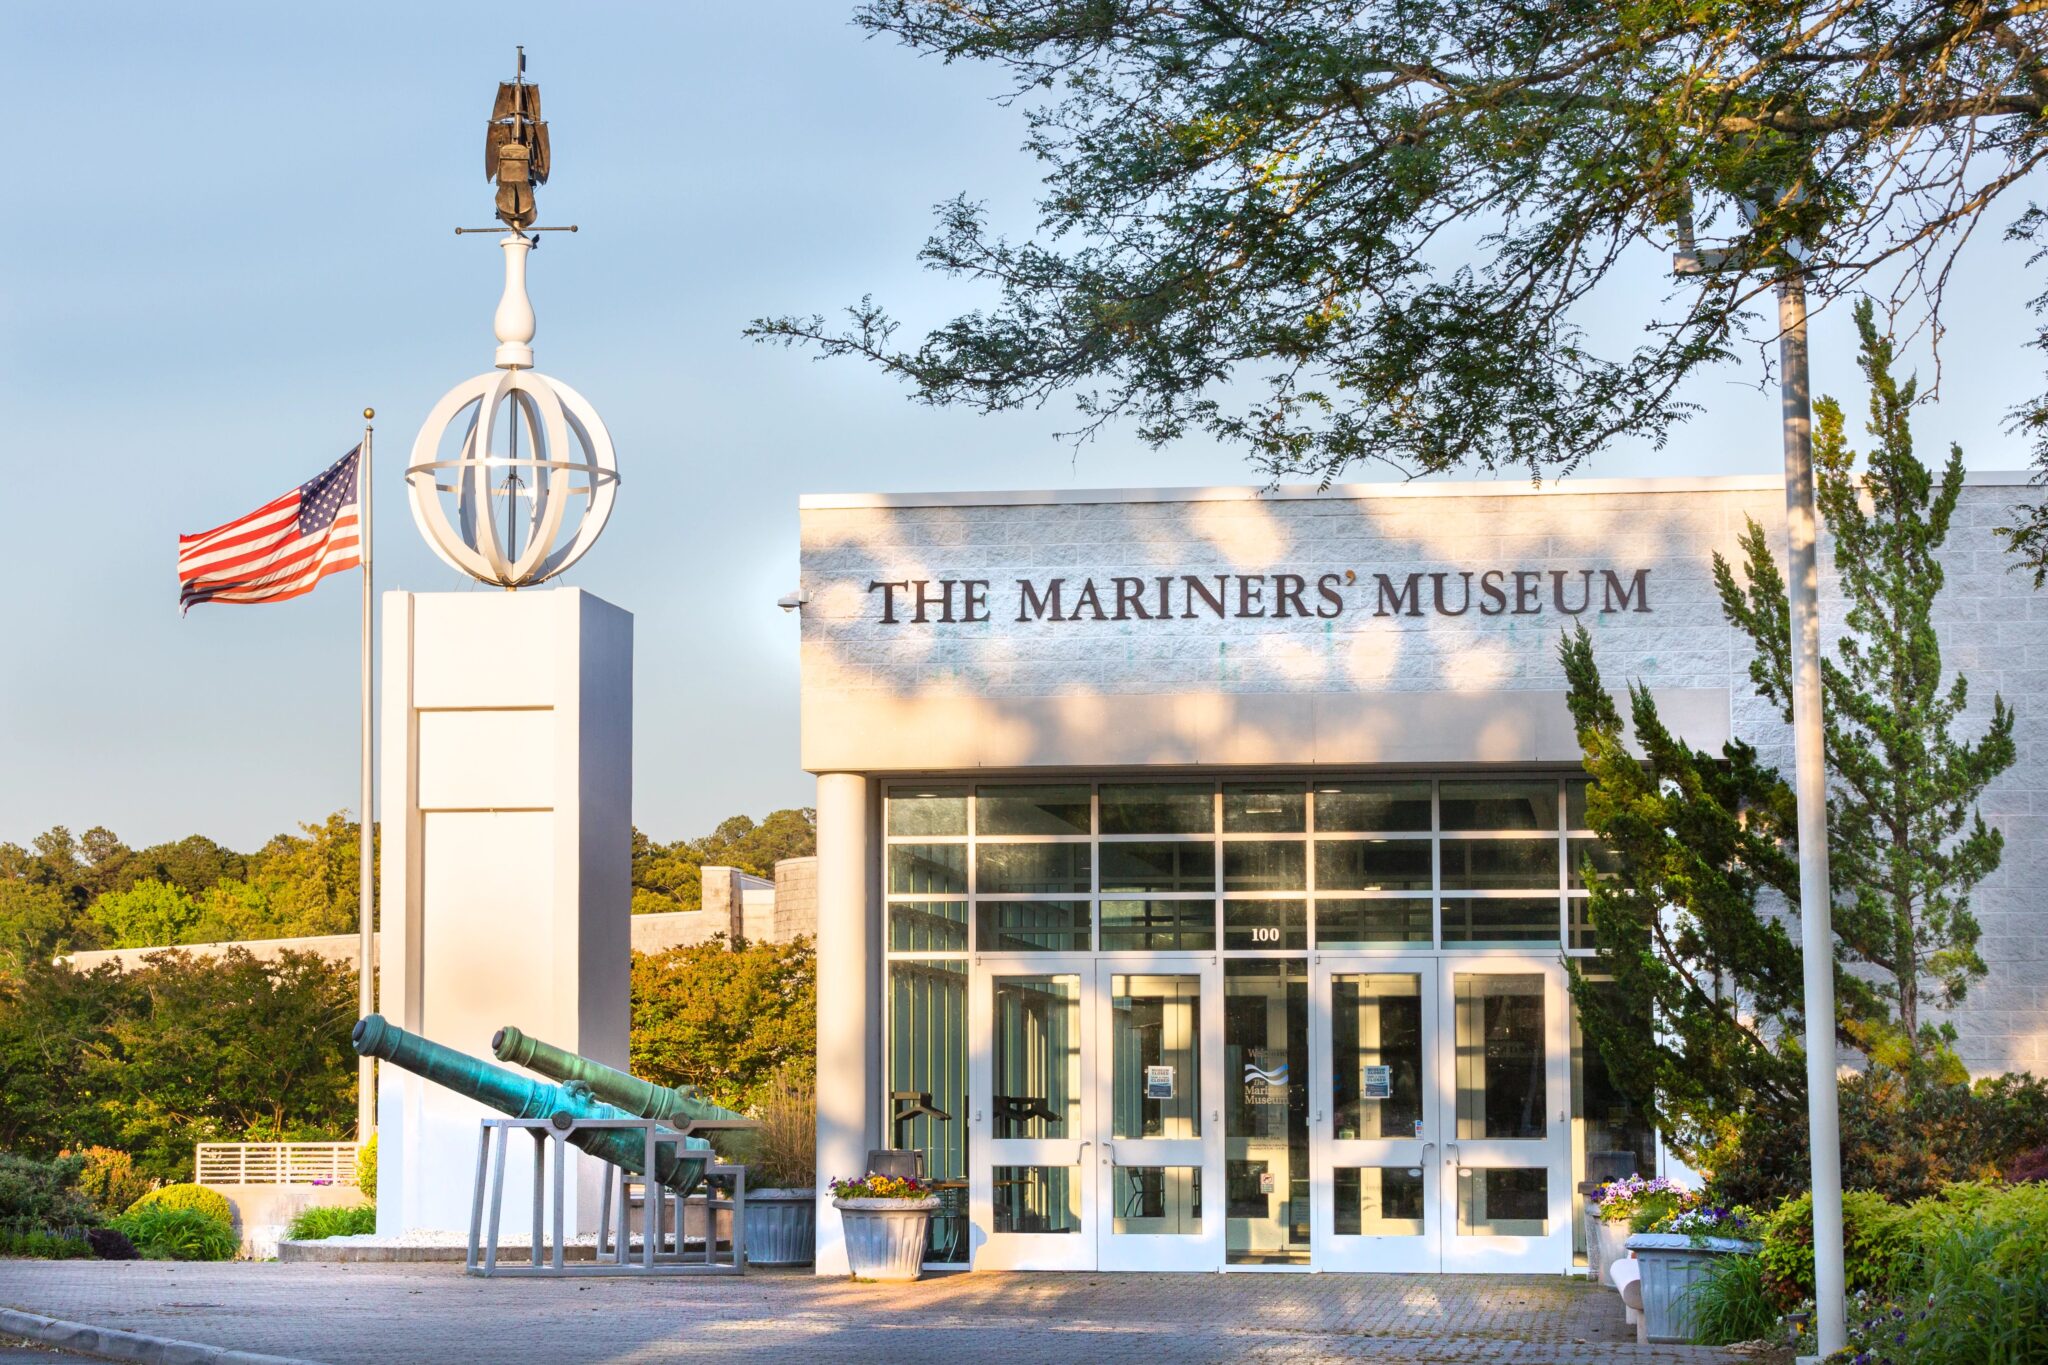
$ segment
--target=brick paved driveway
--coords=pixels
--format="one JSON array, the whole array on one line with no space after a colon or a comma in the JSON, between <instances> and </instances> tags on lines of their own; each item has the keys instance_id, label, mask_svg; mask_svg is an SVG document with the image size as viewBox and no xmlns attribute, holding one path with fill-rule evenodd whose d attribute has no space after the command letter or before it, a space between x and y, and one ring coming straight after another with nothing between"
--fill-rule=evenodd
<instances>
[{"instance_id":1,"label":"brick paved driveway","mask_svg":"<svg viewBox=\"0 0 2048 1365\"><path fill-rule=\"evenodd\" d=\"M544 1281L479 1280L446 1265L201 1264L0 1261L0 1305L101 1326L346 1365L423 1361L654 1362L712 1353L728 1359L937 1361L1301 1361L1325 1359L1524 1365L1582 1361L1671 1365L1733 1361L1732 1354L1704 1348L1634 1346L1612 1293L1577 1280L1338 1275L974 1274L896 1286L865 1285L789 1272L756 1272L743 1279Z\"/></svg>"}]
</instances>

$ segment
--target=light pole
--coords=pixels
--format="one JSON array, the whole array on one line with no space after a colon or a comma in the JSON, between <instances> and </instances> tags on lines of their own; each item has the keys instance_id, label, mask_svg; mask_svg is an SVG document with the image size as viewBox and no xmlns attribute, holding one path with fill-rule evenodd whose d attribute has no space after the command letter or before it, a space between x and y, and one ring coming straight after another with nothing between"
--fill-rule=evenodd
<instances>
[{"instance_id":1,"label":"light pole","mask_svg":"<svg viewBox=\"0 0 2048 1365\"><path fill-rule=\"evenodd\" d=\"M1784 457L1788 562L1787 567L1794 750L1815 1279L1815 1324L1819 1357L1824 1357L1846 1346L1844 1249L1835 1032L1834 961L1827 835L1827 805L1818 594L1817 519L1812 461L1812 433L1806 297L1798 244L1787 243L1795 261L1779 271L1776 282L1780 327L1781 413ZM1680 222L1679 273L1694 273L1727 263L1727 253L1696 250L1689 216ZM1754 222L1753 206L1743 203L1745 217Z\"/></svg>"}]
</instances>

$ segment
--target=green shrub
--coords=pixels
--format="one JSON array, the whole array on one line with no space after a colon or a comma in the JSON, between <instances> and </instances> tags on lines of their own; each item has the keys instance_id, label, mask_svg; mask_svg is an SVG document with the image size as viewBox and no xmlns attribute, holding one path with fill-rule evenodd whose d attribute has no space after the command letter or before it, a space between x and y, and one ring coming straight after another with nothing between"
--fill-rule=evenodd
<instances>
[{"instance_id":1,"label":"green shrub","mask_svg":"<svg viewBox=\"0 0 2048 1365\"><path fill-rule=\"evenodd\" d=\"M1900 1205L1932 1195L1951 1183L1993 1178L2029 1150L2048 1142L2048 1082L2028 1075L2011 1074L1968 1083L1947 1055L1933 1054L1894 1066L1874 1060L1867 1071L1842 1079L1839 1091L1843 1186L1874 1191ZM1745 1114L1726 1140L1701 1156L1717 1196L1725 1202L1766 1208L1810 1188L1805 1097L1802 1093L1784 1106L1761 1106Z\"/></svg>"},{"instance_id":2,"label":"green shrub","mask_svg":"<svg viewBox=\"0 0 2048 1365\"><path fill-rule=\"evenodd\" d=\"M240 1245L229 1221L196 1208L159 1204L151 1205L144 1201L115 1221L114 1227L130 1239L144 1258L189 1261L213 1261L234 1259Z\"/></svg>"},{"instance_id":3,"label":"green shrub","mask_svg":"<svg viewBox=\"0 0 2048 1365\"><path fill-rule=\"evenodd\" d=\"M85 1162L76 1183L78 1192L93 1204L103 1219L110 1219L124 1212L150 1191L150 1182L136 1170L132 1158L125 1152L102 1146L91 1146L74 1154Z\"/></svg>"},{"instance_id":4,"label":"green shrub","mask_svg":"<svg viewBox=\"0 0 2048 1365\"><path fill-rule=\"evenodd\" d=\"M305 1209L293 1218L285 1235L292 1240L318 1240L332 1237L373 1234L376 1229L376 1211L374 1205L349 1207L322 1206Z\"/></svg>"},{"instance_id":5,"label":"green shrub","mask_svg":"<svg viewBox=\"0 0 2048 1365\"><path fill-rule=\"evenodd\" d=\"M1776 1337L1779 1309L1766 1289L1763 1264L1759 1256L1732 1254L1713 1257L1702 1279L1688 1292L1686 1302L1691 1315L1697 1344L1724 1345Z\"/></svg>"},{"instance_id":6,"label":"green shrub","mask_svg":"<svg viewBox=\"0 0 2048 1365\"><path fill-rule=\"evenodd\" d=\"M2048 1359L2048 1252L2048 1186L2030 1183L2005 1187L1982 1185L1958 1188L1913 1209L1922 1218L1920 1244L1913 1268L1912 1300L1926 1303L1925 1314L1908 1317L1906 1361L1967 1361L1974 1365L2023 1365Z\"/></svg>"},{"instance_id":7,"label":"green shrub","mask_svg":"<svg viewBox=\"0 0 2048 1365\"><path fill-rule=\"evenodd\" d=\"M95 1254L86 1240L41 1229L0 1230L0 1257L17 1257L41 1259L77 1259L90 1258Z\"/></svg>"},{"instance_id":8,"label":"green shrub","mask_svg":"<svg viewBox=\"0 0 2048 1365\"><path fill-rule=\"evenodd\" d=\"M378 1154L378 1138L374 1133L368 1142L359 1147L355 1171L357 1185L365 1197L374 1204L377 1196Z\"/></svg>"},{"instance_id":9,"label":"green shrub","mask_svg":"<svg viewBox=\"0 0 2048 1365\"><path fill-rule=\"evenodd\" d=\"M86 1163L84 1157L72 1156L46 1161L0 1152L0 1225L19 1227L26 1225L56 1226L93 1225L103 1221L90 1201L75 1186Z\"/></svg>"},{"instance_id":10,"label":"green shrub","mask_svg":"<svg viewBox=\"0 0 2048 1365\"><path fill-rule=\"evenodd\" d=\"M1899 1283L1914 1252L1914 1212L1891 1204L1873 1192L1847 1190L1843 1196L1845 1273L1848 1290L1881 1293ZM1759 1265L1763 1286L1780 1308L1788 1309L1815 1294L1811 1194L1805 1194L1785 1202L1764 1221Z\"/></svg>"},{"instance_id":11,"label":"green shrub","mask_svg":"<svg viewBox=\"0 0 2048 1365\"><path fill-rule=\"evenodd\" d=\"M151 1208L188 1209L202 1212L232 1227L234 1215L230 1202L218 1192L197 1184L182 1183L162 1186L145 1194L128 1207L128 1213Z\"/></svg>"}]
</instances>

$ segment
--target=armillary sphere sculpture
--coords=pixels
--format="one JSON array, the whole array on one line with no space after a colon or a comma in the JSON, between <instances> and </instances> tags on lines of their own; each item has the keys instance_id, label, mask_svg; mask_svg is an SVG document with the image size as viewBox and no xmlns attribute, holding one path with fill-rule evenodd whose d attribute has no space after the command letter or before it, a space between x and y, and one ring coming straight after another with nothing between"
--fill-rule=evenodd
<instances>
[{"instance_id":1,"label":"armillary sphere sculpture","mask_svg":"<svg viewBox=\"0 0 2048 1365\"><path fill-rule=\"evenodd\" d=\"M527 294L526 262L542 231L575 230L534 227L534 188L548 179L551 157L537 86L526 83L522 48L517 80L500 84L487 137L487 175L498 184L497 217L512 230L500 239L505 265L505 286L495 314L496 369L458 384L434 405L415 440L406 476L414 519L435 552L447 565L480 581L514 589L544 582L570 567L594 544L610 516L618 481L615 450L595 407L571 386L533 370L534 311Z\"/></svg>"}]
</instances>

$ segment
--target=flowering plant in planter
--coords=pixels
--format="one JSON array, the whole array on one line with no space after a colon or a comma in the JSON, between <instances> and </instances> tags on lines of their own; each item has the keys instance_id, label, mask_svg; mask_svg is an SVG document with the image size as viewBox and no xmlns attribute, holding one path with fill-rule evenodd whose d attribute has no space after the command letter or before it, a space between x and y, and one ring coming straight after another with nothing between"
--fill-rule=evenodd
<instances>
[{"instance_id":1,"label":"flowering plant in planter","mask_svg":"<svg viewBox=\"0 0 2048 1365\"><path fill-rule=\"evenodd\" d=\"M1681 1208L1649 1230L1689 1236L1695 1245L1704 1245L1708 1237L1751 1239L1760 1235L1746 1209L1700 1204Z\"/></svg>"},{"instance_id":2,"label":"flowering plant in planter","mask_svg":"<svg viewBox=\"0 0 2048 1365\"><path fill-rule=\"evenodd\" d=\"M1627 1221L1644 1230L1654 1220L1668 1217L1686 1207L1692 1196L1685 1188L1665 1177L1629 1176L1605 1183L1594 1192L1592 1199L1595 1214L1601 1221Z\"/></svg>"},{"instance_id":3,"label":"flowering plant in planter","mask_svg":"<svg viewBox=\"0 0 2048 1365\"><path fill-rule=\"evenodd\" d=\"M836 1199L868 1199L926 1200L935 1197L931 1182L913 1177L895 1177L872 1173L856 1179L835 1179L830 1182L830 1188Z\"/></svg>"}]
</instances>

